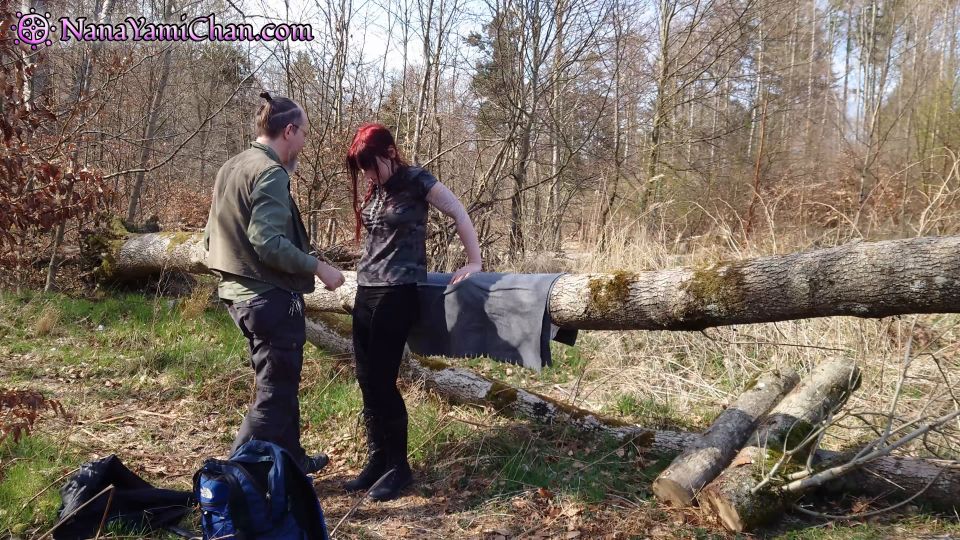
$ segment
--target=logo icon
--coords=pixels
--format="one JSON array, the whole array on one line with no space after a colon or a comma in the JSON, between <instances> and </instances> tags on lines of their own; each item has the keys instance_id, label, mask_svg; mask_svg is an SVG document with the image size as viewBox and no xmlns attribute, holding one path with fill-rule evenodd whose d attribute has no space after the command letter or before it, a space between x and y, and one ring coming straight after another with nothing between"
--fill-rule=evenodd
<instances>
[{"instance_id":1,"label":"logo icon","mask_svg":"<svg viewBox=\"0 0 960 540\"><path fill-rule=\"evenodd\" d=\"M36 50L41 45L51 46L53 41L49 39L51 33L53 29L49 22L50 13L38 14L34 8L31 8L29 13L17 12L18 22L15 26L11 26L11 30L16 32L17 37L14 41L15 44L22 44L30 45L32 50Z\"/></svg>"}]
</instances>

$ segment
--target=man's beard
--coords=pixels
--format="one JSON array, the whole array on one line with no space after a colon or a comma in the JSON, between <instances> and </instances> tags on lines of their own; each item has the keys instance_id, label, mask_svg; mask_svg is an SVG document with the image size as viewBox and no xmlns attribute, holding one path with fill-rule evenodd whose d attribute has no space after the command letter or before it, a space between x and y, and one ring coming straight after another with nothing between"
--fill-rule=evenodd
<instances>
[{"instance_id":1,"label":"man's beard","mask_svg":"<svg viewBox=\"0 0 960 540\"><path fill-rule=\"evenodd\" d=\"M284 165L284 167L287 171L290 176L296 171L298 163L298 156L294 156L290 159Z\"/></svg>"}]
</instances>

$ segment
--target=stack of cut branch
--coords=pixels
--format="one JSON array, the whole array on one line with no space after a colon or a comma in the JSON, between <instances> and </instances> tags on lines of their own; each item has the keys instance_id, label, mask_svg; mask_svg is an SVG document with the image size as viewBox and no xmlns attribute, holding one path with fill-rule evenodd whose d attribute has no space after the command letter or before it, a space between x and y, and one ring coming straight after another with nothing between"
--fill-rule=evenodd
<instances>
[{"instance_id":1,"label":"stack of cut branch","mask_svg":"<svg viewBox=\"0 0 960 540\"><path fill-rule=\"evenodd\" d=\"M701 503L710 510L731 530L742 531L766 524L774 517L782 513L788 494L780 489L777 480L791 471L791 467L821 436L829 418L839 410L860 381L859 371L852 361L838 359L821 363L789 394L764 417L746 445L737 454L732 463L705 487L698 497Z\"/></svg>"},{"instance_id":2,"label":"stack of cut branch","mask_svg":"<svg viewBox=\"0 0 960 540\"><path fill-rule=\"evenodd\" d=\"M710 428L678 457L654 482L654 491L658 498L677 506L689 506L696 502L719 519L725 527L738 532L751 530L769 523L784 512L787 506L804 494L821 487L853 494L901 494L910 496L899 504L915 500L949 511L960 505L960 465L956 461L894 457L891 452L957 418L959 410L918 425L895 439L890 432L856 452L840 454L816 449L825 431L860 381L860 372L852 361L836 359L823 362L799 383L794 373L772 373L764 375L744 392L736 403L721 414Z\"/></svg>"}]
</instances>

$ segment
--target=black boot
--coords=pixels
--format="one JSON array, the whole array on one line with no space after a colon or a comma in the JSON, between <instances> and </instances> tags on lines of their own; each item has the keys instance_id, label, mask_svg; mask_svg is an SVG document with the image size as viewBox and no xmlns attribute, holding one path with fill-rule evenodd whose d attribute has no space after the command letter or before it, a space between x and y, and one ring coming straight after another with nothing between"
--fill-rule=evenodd
<instances>
[{"instance_id":1,"label":"black boot","mask_svg":"<svg viewBox=\"0 0 960 540\"><path fill-rule=\"evenodd\" d=\"M384 441L384 427L370 414L364 409L363 415L368 449L367 462L359 475L354 479L344 483L343 487L347 492L364 491L369 489L386 471L387 459Z\"/></svg>"},{"instance_id":2,"label":"black boot","mask_svg":"<svg viewBox=\"0 0 960 540\"><path fill-rule=\"evenodd\" d=\"M404 412L402 416L389 422L386 427L385 436L387 464L384 472L390 475L378 486L369 493L370 498L377 501L387 501L397 498L405 488L411 485L413 480L407 457L407 442L408 438L407 429L407 416Z\"/></svg>"},{"instance_id":3,"label":"black boot","mask_svg":"<svg viewBox=\"0 0 960 540\"><path fill-rule=\"evenodd\" d=\"M320 453L313 455L306 455L301 462L301 467L305 474L316 474L325 467L330 461L328 456L324 453Z\"/></svg>"}]
</instances>

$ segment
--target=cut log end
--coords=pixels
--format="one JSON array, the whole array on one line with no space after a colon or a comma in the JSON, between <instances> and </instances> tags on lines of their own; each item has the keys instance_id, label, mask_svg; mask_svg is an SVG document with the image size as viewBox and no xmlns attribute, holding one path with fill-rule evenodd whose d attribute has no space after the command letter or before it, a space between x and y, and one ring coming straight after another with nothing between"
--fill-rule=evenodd
<instances>
[{"instance_id":1,"label":"cut log end","mask_svg":"<svg viewBox=\"0 0 960 540\"><path fill-rule=\"evenodd\" d=\"M692 505L694 501L693 494L688 490L686 486L668 477L660 476L653 483L652 490L657 498L676 507L686 507Z\"/></svg>"},{"instance_id":2,"label":"cut log end","mask_svg":"<svg viewBox=\"0 0 960 540\"><path fill-rule=\"evenodd\" d=\"M727 529L736 532L742 532L746 529L747 525L737 508L731 501L722 497L711 496L707 493L704 498L704 502Z\"/></svg>"},{"instance_id":3,"label":"cut log end","mask_svg":"<svg viewBox=\"0 0 960 540\"><path fill-rule=\"evenodd\" d=\"M762 489L757 494L751 493L752 477L747 466L731 474L710 484L698 496L699 502L713 513L727 529L736 532L742 532L752 530L769 522L783 511L783 498L768 489Z\"/></svg>"},{"instance_id":4,"label":"cut log end","mask_svg":"<svg viewBox=\"0 0 960 540\"><path fill-rule=\"evenodd\" d=\"M705 501L727 528L739 532L754 529L768 523L782 511L792 494L784 494L768 485L754 493L754 487L763 483L765 476L774 473L768 464L772 453L786 448L800 455L800 450L810 443L809 433L829 411L836 410L845 402L859 377L859 371L852 361L845 359L834 359L819 364L778 404L768 414L750 438L751 445L742 448L730 466L718 475L701 493L701 501ZM787 471L782 467L776 474L781 475Z\"/></svg>"},{"instance_id":5,"label":"cut log end","mask_svg":"<svg viewBox=\"0 0 960 540\"><path fill-rule=\"evenodd\" d=\"M730 462L752 432L758 419L772 407L797 384L799 377L793 370L787 369L764 374L751 384L735 403L721 414L696 444L686 449L654 482L654 492L657 497L679 507L692 505L697 492L716 477Z\"/></svg>"}]
</instances>

